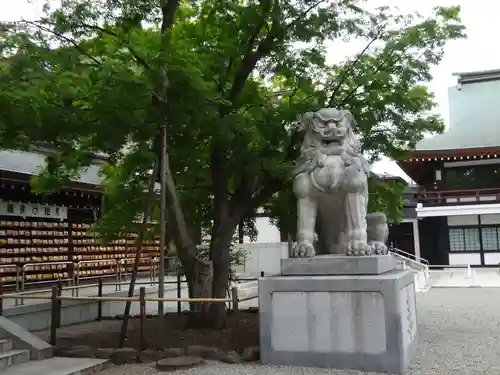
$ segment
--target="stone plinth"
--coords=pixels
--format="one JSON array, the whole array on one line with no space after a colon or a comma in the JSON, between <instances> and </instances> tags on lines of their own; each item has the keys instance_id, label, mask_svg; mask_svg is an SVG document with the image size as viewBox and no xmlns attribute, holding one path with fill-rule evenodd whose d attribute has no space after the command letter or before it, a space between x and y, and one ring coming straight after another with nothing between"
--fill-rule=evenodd
<instances>
[{"instance_id":1,"label":"stone plinth","mask_svg":"<svg viewBox=\"0 0 500 375\"><path fill-rule=\"evenodd\" d=\"M304 366L403 374L415 354L417 346L417 333L416 300L413 273L406 270L396 270L380 275L298 276L283 276L267 277L259 280L260 333L261 359L262 364Z\"/></svg>"},{"instance_id":2,"label":"stone plinth","mask_svg":"<svg viewBox=\"0 0 500 375\"><path fill-rule=\"evenodd\" d=\"M325 255L320 255L310 258L295 258L281 259L281 274L285 276L288 275L308 275L312 276L323 275L378 275L396 269L396 261L392 255L355 256Z\"/></svg>"}]
</instances>

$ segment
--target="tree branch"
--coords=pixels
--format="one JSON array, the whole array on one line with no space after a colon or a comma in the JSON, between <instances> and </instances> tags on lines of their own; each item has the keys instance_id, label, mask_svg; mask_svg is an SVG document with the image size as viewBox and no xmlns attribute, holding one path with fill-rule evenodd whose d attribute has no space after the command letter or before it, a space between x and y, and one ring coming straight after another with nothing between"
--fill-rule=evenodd
<instances>
[{"instance_id":1,"label":"tree branch","mask_svg":"<svg viewBox=\"0 0 500 375\"><path fill-rule=\"evenodd\" d=\"M379 64L377 66L374 73L377 73L381 71L381 69L385 67L385 65L397 50L393 49L394 50L391 50L387 57ZM352 89L342 101L339 106L342 106L346 104L348 100L350 100L356 92L362 85L363 84L359 84L354 88ZM407 50L411 48L413 45L408 44L399 52L401 52L399 56L396 60L396 62L400 62L404 56ZM430 15L424 22L424 23L429 21L431 17Z\"/></svg>"},{"instance_id":2,"label":"tree branch","mask_svg":"<svg viewBox=\"0 0 500 375\"><path fill-rule=\"evenodd\" d=\"M90 30L91 30L112 36L116 38L126 45L126 47L132 55L137 61L137 62L147 70L152 70L150 65L144 58L140 56L130 44L129 41L121 37L115 32L109 29L104 28L96 25L92 25L84 23L78 23L78 27L84 28Z\"/></svg>"},{"instance_id":3,"label":"tree branch","mask_svg":"<svg viewBox=\"0 0 500 375\"><path fill-rule=\"evenodd\" d=\"M373 43L379 39L382 33L385 28L385 26L379 29L372 38L363 49L357 54L356 58L349 67L344 73L341 79L335 87L332 93L328 102L328 107L332 107L334 104L334 99L338 91L345 81L347 77L351 72L354 67L359 63L361 59L366 53Z\"/></svg>"},{"instance_id":4,"label":"tree branch","mask_svg":"<svg viewBox=\"0 0 500 375\"><path fill-rule=\"evenodd\" d=\"M29 25L33 26L37 28L42 31L49 33L55 36L59 39L67 42L73 45L77 50L90 59L94 62L96 66L101 65L101 62L84 50L75 40L55 31L48 28L44 26L37 22L23 20L19 22Z\"/></svg>"},{"instance_id":5,"label":"tree branch","mask_svg":"<svg viewBox=\"0 0 500 375\"><path fill-rule=\"evenodd\" d=\"M244 57L236 74L230 91L227 99L232 102L236 100L243 88L247 79L259 61L272 50L277 41L276 40L280 35L284 35L287 31L301 21L313 10L326 0L318 0L305 10L302 14L287 25L280 29L280 19L275 15L271 28L267 35L259 44L256 50L248 49L247 53ZM273 12L279 12L279 0L275 0Z\"/></svg>"},{"instance_id":6,"label":"tree branch","mask_svg":"<svg viewBox=\"0 0 500 375\"><path fill-rule=\"evenodd\" d=\"M275 44L278 37L285 34L288 30L302 20L313 10L321 4L325 0L318 0L305 10L301 15L284 27L280 29L280 16L275 14L271 29L263 40L259 44L255 51L253 45L258 35L260 27L255 29L249 44L245 55L236 74L227 98L231 102L235 101L243 89L246 81L257 64L260 59L270 52ZM213 144L212 151L212 180L214 184L214 193L217 198L218 193L228 199L226 163L227 152L219 145ZM253 178L244 174L239 184L231 201L231 208L240 202L252 199L253 191L255 185L259 178ZM221 108L220 112L221 118L231 110L226 106ZM273 12L279 13L279 0L275 0Z\"/></svg>"}]
</instances>

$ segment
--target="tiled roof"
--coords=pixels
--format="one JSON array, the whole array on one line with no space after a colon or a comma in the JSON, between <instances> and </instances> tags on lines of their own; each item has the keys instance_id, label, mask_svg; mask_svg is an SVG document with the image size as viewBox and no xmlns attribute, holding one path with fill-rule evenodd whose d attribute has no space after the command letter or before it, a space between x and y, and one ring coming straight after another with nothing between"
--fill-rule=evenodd
<instances>
[{"instance_id":1,"label":"tiled roof","mask_svg":"<svg viewBox=\"0 0 500 375\"><path fill-rule=\"evenodd\" d=\"M46 153L39 151L30 152L24 151L0 150L0 171L5 171L28 175L35 175L39 173L45 164ZM72 181L76 183L98 186L102 184L103 179L100 175L100 166L104 161L101 156L96 156L96 163L81 171L79 177ZM160 183L155 183L154 190L158 193L160 190Z\"/></svg>"},{"instance_id":2,"label":"tiled roof","mask_svg":"<svg viewBox=\"0 0 500 375\"><path fill-rule=\"evenodd\" d=\"M12 151L8 150L0 150L0 170L30 175L35 175L39 173L45 164L45 155L41 152ZM92 165L80 173L80 177L73 182L75 182L93 185L101 185L102 179L99 174L100 167L97 165Z\"/></svg>"}]
</instances>

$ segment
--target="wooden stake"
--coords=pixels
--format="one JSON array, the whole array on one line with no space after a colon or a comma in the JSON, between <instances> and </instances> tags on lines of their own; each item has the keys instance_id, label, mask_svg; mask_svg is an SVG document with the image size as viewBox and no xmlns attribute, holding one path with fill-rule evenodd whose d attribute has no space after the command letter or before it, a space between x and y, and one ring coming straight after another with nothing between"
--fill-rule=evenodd
<instances>
[{"instance_id":1,"label":"wooden stake","mask_svg":"<svg viewBox=\"0 0 500 375\"><path fill-rule=\"evenodd\" d=\"M57 298L58 294L58 289L57 285L52 287L51 302L51 317L50 338L50 345L55 346L56 344L56 338L58 322L57 314L58 306L58 302Z\"/></svg>"},{"instance_id":2,"label":"wooden stake","mask_svg":"<svg viewBox=\"0 0 500 375\"><path fill-rule=\"evenodd\" d=\"M155 179L159 169L159 164L158 160L155 160L151 177L150 178L147 196L145 202L143 214L143 218L136 244L136 251L135 256L128 293L129 298L133 297L139 267L146 229L149 220L149 216L153 199ZM125 345L126 334L128 329L128 322L131 306L131 301L127 301L125 305L123 322L122 323L118 347L121 348Z\"/></svg>"},{"instance_id":3,"label":"wooden stake","mask_svg":"<svg viewBox=\"0 0 500 375\"><path fill-rule=\"evenodd\" d=\"M103 282L102 278L99 278L98 281L98 297L102 297L103 295ZM98 300L98 315L97 320L100 321L102 320L102 300Z\"/></svg>"},{"instance_id":4,"label":"wooden stake","mask_svg":"<svg viewBox=\"0 0 500 375\"><path fill-rule=\"evenodd\" d=\"M167 165L167 126L165 123L162 127L161 141L161 151L160 176L161 186L160 209L160 248L158 284L158 298L164 298L165 291L164 287L165 273L165 262L166 240L166 220L167 216L166 197L167 179L166 181ZM163 350L164 348L164 340L165 332L164 325L164 303L159 301L158 306L158 349Z\"/></svg>"},{"instance_id":5,"label":"wooden stake","mask_svg":"<svg viewBox=\"0 0 500 375\"><path fill-rule=\"evenodd\" d=\"M232 308L233 312L238 312L239 310L239 306L238 291L238 287L234 286L236 287L232 287L231 293L232 303Z\"/></svg>"},{"instance_id":6,"label":"wooden stake","mask_svg":"<svg viewBox=\"0 0 500 375\"><path fill-rule=\"evenodd\" d=\"M140 314L140 343L139 341L140 348L142 351L145 347L145 327L146 305L145 297L146 297L145 287L141 287L140 290L140 298L139 302Z\"/></svg>"},{"instance_id":7,"label":"wooden stake","mask_svg":"<svg viewBox=\"0 0 500 375\"><path fill-rule=\"evenodd\" d=\"M181 290L181 279L180 270L177 270L177 298L181 299L180 298L182 297ZM181 305L182 307L182 303L179 299L177 302L177 313L180 317L182 310Z\"/></svg>"}]
</instances>

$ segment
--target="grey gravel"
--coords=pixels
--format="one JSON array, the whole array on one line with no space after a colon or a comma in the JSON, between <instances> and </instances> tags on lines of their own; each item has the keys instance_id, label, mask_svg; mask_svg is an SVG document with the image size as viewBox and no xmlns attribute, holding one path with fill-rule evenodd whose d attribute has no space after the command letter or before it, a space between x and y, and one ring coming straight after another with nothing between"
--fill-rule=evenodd
<instances>
[{"instance_id":1,"label":"grey gravel","mask_svg":"<svg viewBox=\"0 0 500 375\"><path fill-rule=\"evenodd\" d=\"M417 356L412 363L406 375L453 375L486 374L491 375L500 374L500 288L449 288L443 289L435 288L424 294L418 295L419 331L420 344ZM355 371L273 366L262 366L255 363L249 364L229 364L207 361L203 366L173 373L185 375L342 375L374 374ZM136 364L108 368L100 372L101 375L128 375L157 374L153 364L136 365Z\"/></svg>"}]
</instances>

